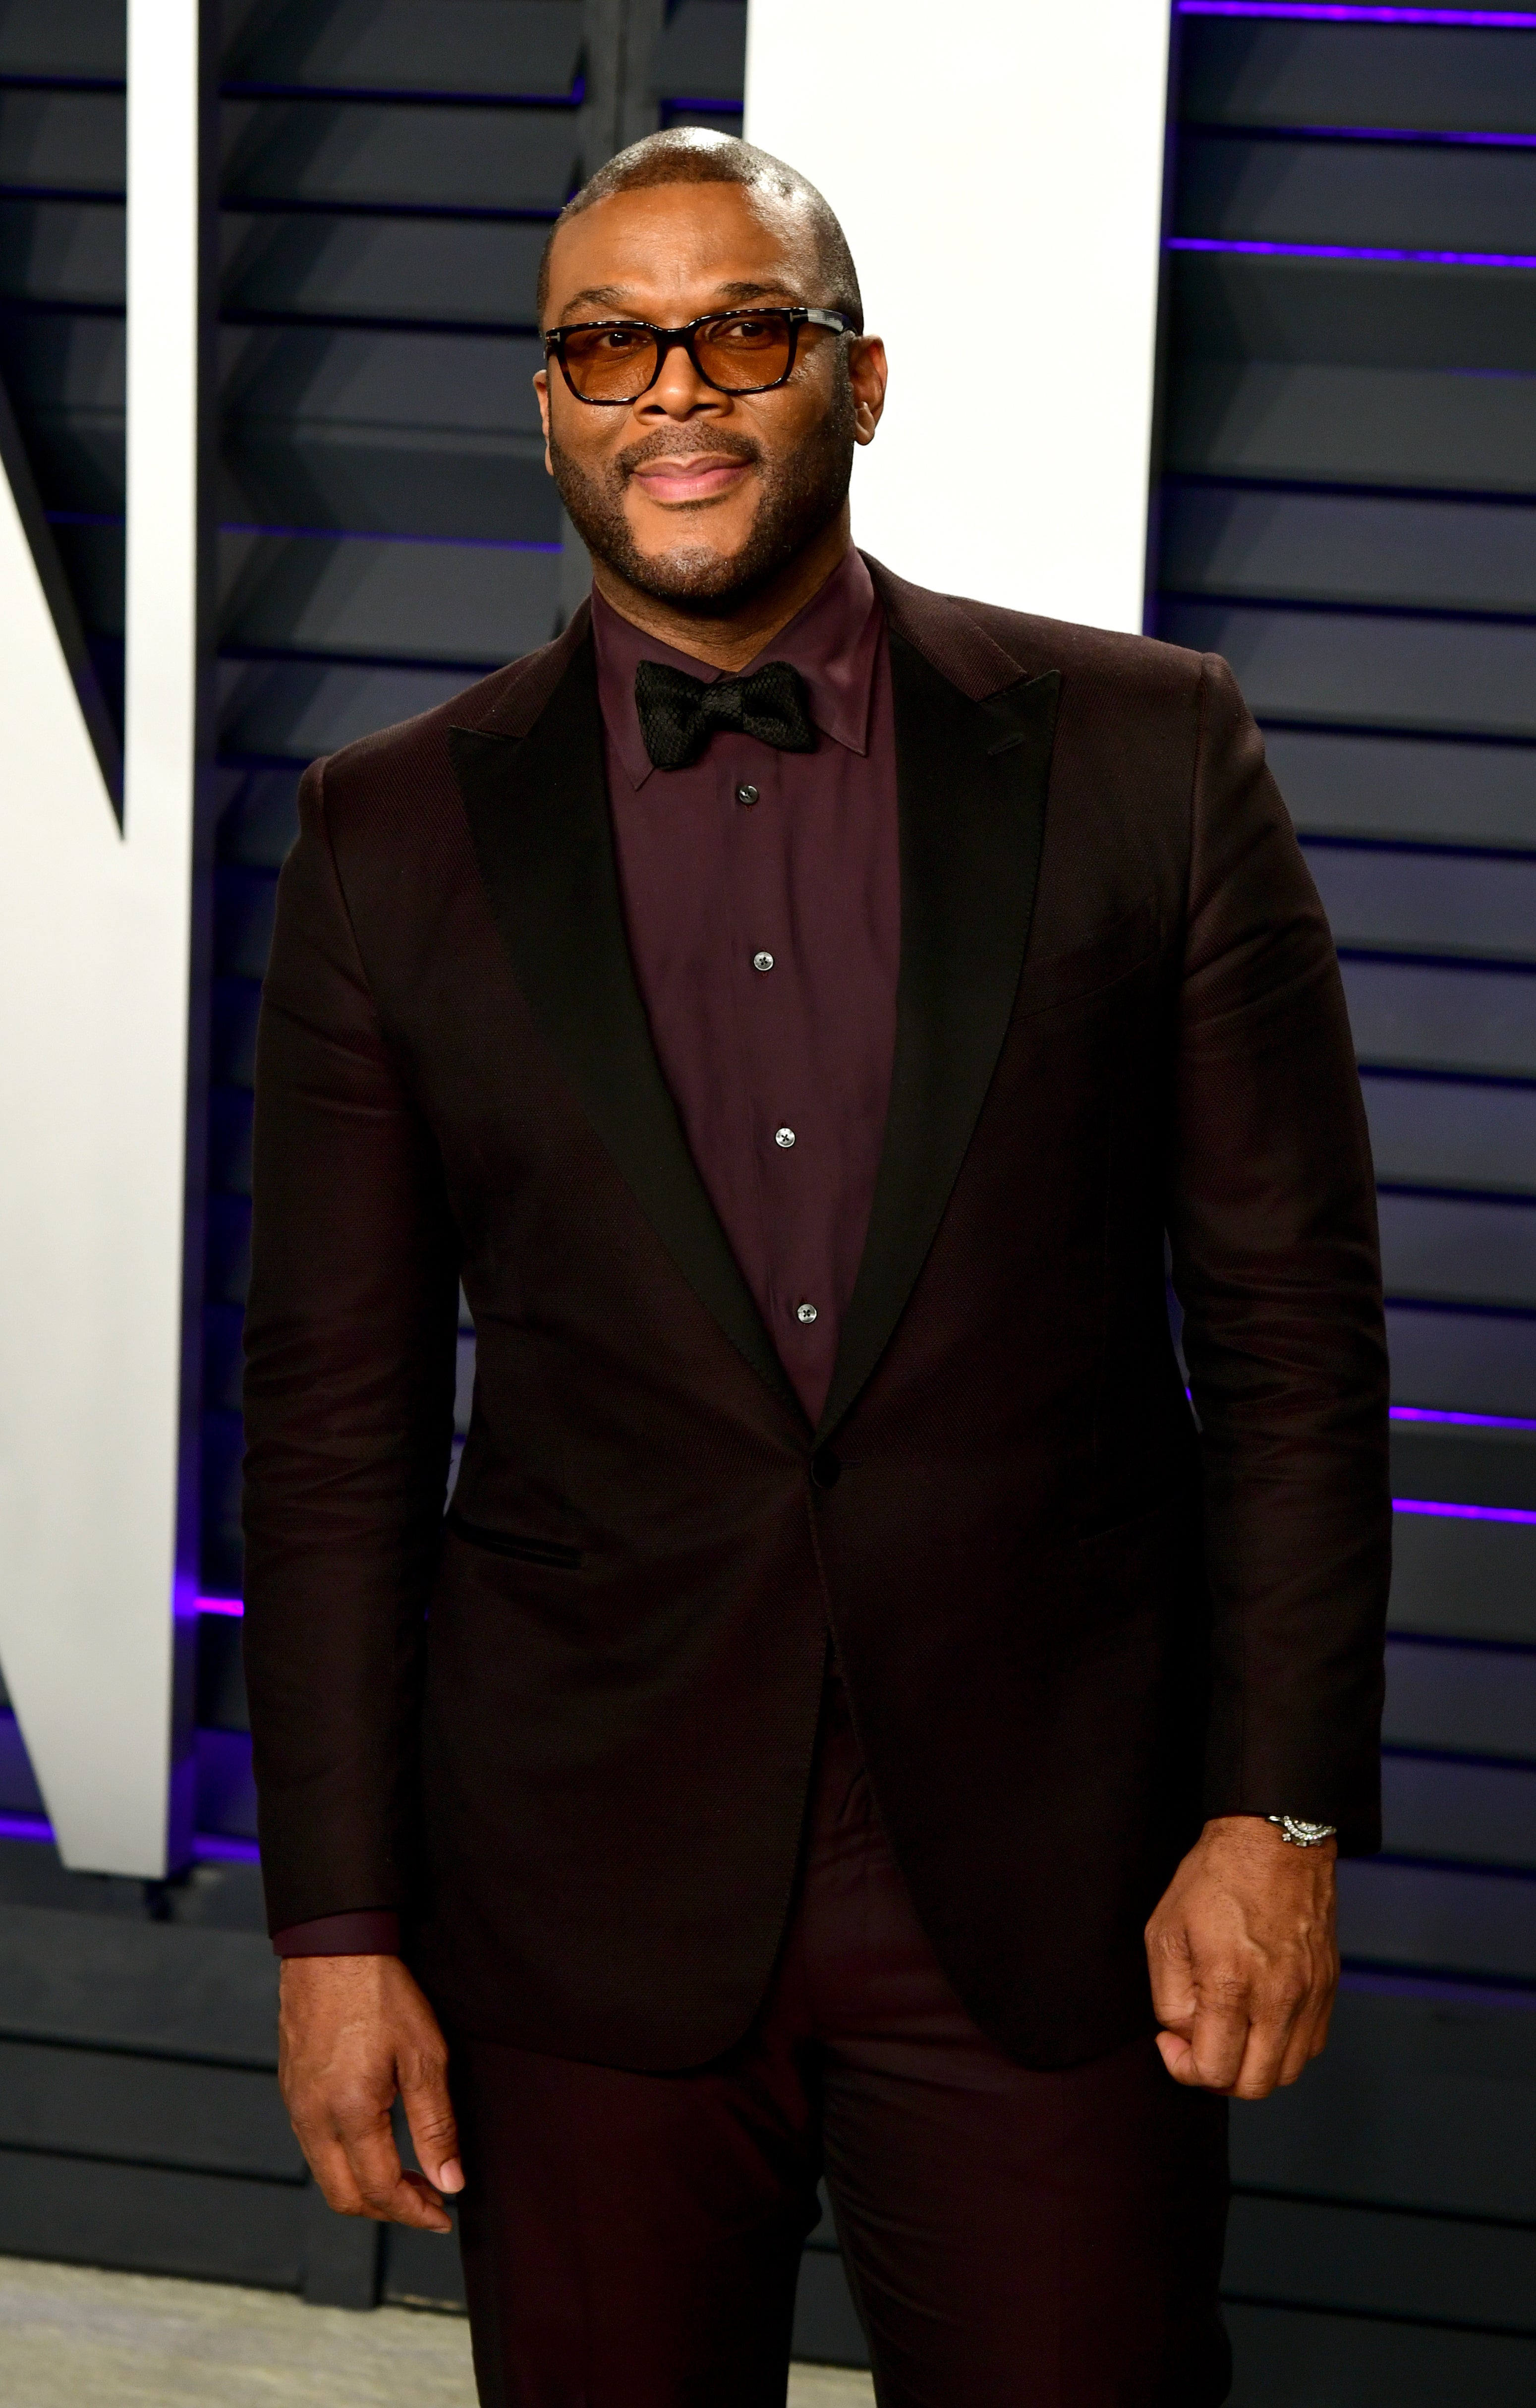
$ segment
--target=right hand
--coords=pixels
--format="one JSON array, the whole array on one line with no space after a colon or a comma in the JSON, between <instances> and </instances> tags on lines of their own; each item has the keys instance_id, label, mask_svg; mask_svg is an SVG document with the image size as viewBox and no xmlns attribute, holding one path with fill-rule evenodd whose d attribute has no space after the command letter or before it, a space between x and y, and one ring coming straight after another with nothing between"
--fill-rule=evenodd
<instances>
[{"instance_id":1,"label":"right hand","mask_svg":"<svg viewBox=\"0 0 1536 2408\"><path fill-rule=\"evenodd\" d=\"M448 2046L429 2003L402 1961L395 1956L288 1957L281 1966L280 1987L280 2087L305 2157L329 2205L337 2212L445 2233L452 2229L442 2199L464 2188L455 2122L447 2084ZM403 2171L392 2128L391 2108L399 2094L423 2173Z\"/></svg>"}]
</instances>

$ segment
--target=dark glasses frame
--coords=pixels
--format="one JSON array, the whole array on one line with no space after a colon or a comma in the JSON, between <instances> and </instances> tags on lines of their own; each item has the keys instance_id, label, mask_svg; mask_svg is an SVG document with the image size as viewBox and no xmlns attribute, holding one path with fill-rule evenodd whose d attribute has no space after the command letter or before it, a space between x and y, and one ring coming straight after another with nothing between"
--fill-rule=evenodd
<instances>
[{"instance_id":1,"label":"dark glasses frame","mask_svg":"<svg viewBox=\"0 0 1536 2408\"><path fill-rule=\"evenodd\" d=\"M787 382L797 363L800 330L810 324L839 333L857 334L859 330L854 319L843 311L811 307L714 309L680 327L665 328L641 321L615 319L558 327L543 335L545 359L557 359L566 383L575 398L593 407L630 407L658 381L673 348L682 348L698 378L714 390L736 395L771 391ZM695 338L703 328L734 319L771 320L782 323L788 331L788 360L781 374L760 384L727 387L710 376L697 358ZM620 397L581 394L574 382L564 352L567 340L573 336L620 328L648 335L655 344L655 365L653 374L636 393Z\"/></svg>"}]
</instances>

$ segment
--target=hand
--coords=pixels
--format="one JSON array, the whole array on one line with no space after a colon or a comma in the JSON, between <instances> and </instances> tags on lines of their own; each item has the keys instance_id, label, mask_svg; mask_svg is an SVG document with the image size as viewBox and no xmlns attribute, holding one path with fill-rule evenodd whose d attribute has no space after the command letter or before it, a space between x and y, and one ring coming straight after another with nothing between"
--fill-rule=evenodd
<instances>
[{"instance_id":1,"label":"hand","mask_svg":"<svg viewBox=\"0 0 1536 2408\"><path fill-rule=\"evenodd\" d=\"M280 2085L297 2139L328 2204L337 2212L446 2233L452 2229L441 2198L464 2188L455 2124L447 2085L448 2047L428 2002L399 1957L378 1955L288 1958L282 1964L280 1987ZM412 2141L424 2173L403 2172L390 2120L396 2093L404 2103Z\"/></svg>"},{"instance_id":2,"label":"hand","mask_svg":"<svg viewBox=\"0 0 1536 2408\"><path fill-rule=\"evenodd\" d=\"M1325 2045L1340 1971L1335 1928L1335 1842L1304 1850L1285 1841L1279 1828L1255 1815L1213 1819L1181 1866L1145 1929L1155 2010L1163 2027L1156 2042L1171 2076L1184 2084L1254 2100L1293 2082Z\"/></svg>"}]
</instances>

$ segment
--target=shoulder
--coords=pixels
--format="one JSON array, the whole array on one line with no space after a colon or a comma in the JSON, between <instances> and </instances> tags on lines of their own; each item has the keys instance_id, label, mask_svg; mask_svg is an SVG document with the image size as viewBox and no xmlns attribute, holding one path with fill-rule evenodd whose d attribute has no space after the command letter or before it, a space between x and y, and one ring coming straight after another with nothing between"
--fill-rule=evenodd
<instances>
[{"instance_id":1,"label":"shoulder","mask_svg":"<svg viewBox=\"0 0 1536 2408\"><path fill-rule=\"evenodd\" d=\"M946 678L978 699L1018 679L1056 671L1063 679L1064 697L1117 699L1125 706L1197 702L1210 663L1205 655L1150 638L1048 618L914 585L870 560L869 565L892 633L912 642Z\"/></svg>"},{"instance_id":2,"label":"shoulder","mask_svg":"<svg viewBox=\"0 0 1536 2408\"><path fill-rule=\"evenodd\" d=\"M328 821L362 813L373 820L403 811L415 815L458 795L452 764L452 739L456 729L516 737L526 733L554 692L587 635L591 617L585 603L561 635L426 711L359 738L316 764L306 780L317 800L322 794Z\"/></svg>"}]
</instances>

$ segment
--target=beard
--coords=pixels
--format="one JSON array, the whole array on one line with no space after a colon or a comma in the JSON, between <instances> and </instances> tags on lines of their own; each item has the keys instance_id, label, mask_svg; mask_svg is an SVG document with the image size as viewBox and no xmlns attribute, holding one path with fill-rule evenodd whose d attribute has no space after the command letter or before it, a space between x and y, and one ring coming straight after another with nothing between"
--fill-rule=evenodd
<instances>
[{"instance_id":1,"label":"beard","mask_svg":"<svg viewBox=\"0 0 1536 2408\"><path fill-rule=\"evenodd\" d=\"M855 444L855 406L845 366L838 379L833 406L812 433L787 455L774 455L754 438L719 430L660 428L617 455L596 474L584 469L551 435L549 449L553 478L565 509L590 553L639 591L675 607L711 616L762 589L840 513L847 495ZM658 552L643 552L637 544L623 504L634 470L658 458L695 456L703 452L753 463L759 469L761 498L744 543L729 554L680 528L678 538Z\"/></svg>"}]
</instances>

